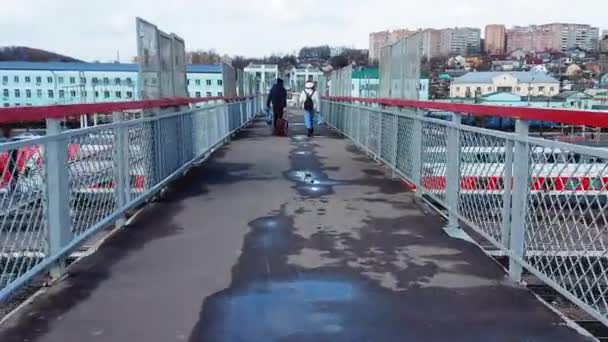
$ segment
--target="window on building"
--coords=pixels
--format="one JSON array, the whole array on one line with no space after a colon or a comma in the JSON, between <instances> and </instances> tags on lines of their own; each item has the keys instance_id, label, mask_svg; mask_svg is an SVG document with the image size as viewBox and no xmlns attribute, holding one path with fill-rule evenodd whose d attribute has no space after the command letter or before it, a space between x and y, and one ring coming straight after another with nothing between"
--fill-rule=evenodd
<instances>
[{"instance_id":1,"label":"window on building","mask_svg":"<svg viewBox=\"0 0 608 342\"><path fill-rule=\"evenodd\" d=\"M75 84L76 82L76 78L74 77L70 77L69 80L70 84Z\"/></svg>"},{"instance_id":2,"label":"window on building","mask_svg":"<svg viewBox=\"0 0 608 342\"><path fill-rule=\"evenodd\" d=\"M36 97L38 98L42 98L42 91L41 89L37 89L36 92Z\"/></svg>"},{"instance_id":3,"label":"window on building","mask_svg":"<svg viewBox=\"0 0 608 342\"><path fill-rule=\"evenodd\" d=\"M50 99L54 98L54 95L53 90L48 90L48 94L47 92L48 98L50 98Z\"/></svg>"},{"instance_id":4,"label":"window on building","mask_svg":"<svg viewBox=\"0 0 608 342\"><path fill-rule=\"evenodd\" d=\"M217 80L217 84L218 86L222 86L223 84L223 80Z\"/></svg>"},{"instance_id":5,"label":"window on building","mask_svg":"<svg viewBox=\"0 0 608 342\"><path fill-rule=\"evenodd\" d=\"M126 78L125 80L127 85L131 86L132 84L132 79L130 78Z\"/></svg>"},{"instance_id":6,"label":"window on building","mask_svg":"<svg viewBox=\"0 0 608 342\"><path fill-rule=\"evenodd\" d=\"M4 89L3 92L3 97L7 98L8 96L9 98L9 91L8 89Z\"/></svg>"},{"instance_id":7,"label":"window on building","mask_svg":"<svg viewBox=\"0 0 608 342\"><path fill-rule=\"evenodd\" d=\"M516 87L516 91L520 92L521 91L521 87Z\"/></svg>"},{"instance_id":8,"label":"window on building","mask_svg":"<svg viewBox=\"0 0 608 342\"><path fill-rule=\"evenodd\" d=\"M187 85L190 85L190 79L187 79Z\"/></svg>"},{"instance_id":9,"label":"window on building","mask_svg":"<svg viewBox=\"0 0 608 342\"><path fill-rule=\"evenodd\" d=\"M456 87L455 89L458 93L460 91L460 87Z\"/></svg>"},{"instance_id":10,"label":"window on building","mask_svg":"<svg viewBox=\"0 0 608 342\"><path fill-rule=\"evenodd\" d=\"M87 96L87 91L85 90L82 91L82 96L86 98Z\"/></svg>"},{"instance_id":11,"label":"window on building","mask_svg":"<svg viewBox=\"0 0 608 342\"><path fill-rule=\"evenodd\" d=\"M126 98L131 99L133 98L133 94L132 91L126 91Z\"/></svg>"},{"instance_id":12,"label":"window on building","mask_svg":"<svg viewBox=\"0 0 608 342\"><path fill-rule=\"evenodd\" d=\"M555 88L554 87L550 87L550 91L553 92Z\"/></svg>"},{"instance_id":13,"label":"window on building","mask_svg":"<svg viewBox=\"0 0 608 342\"><path fill-rule=\"evenodd\" d=\"M109 79L108 77L104 77L103 79L103 83L106 85L109 85Z\"/></svg>"},{"instance_id":14,"label":"window on building","mask_svg":"<svg viewBox=\"0 0 608 342\"><path fill-rule=\"evenodd\" d=\"M3 76L2 78L2 82L6 84L7 82L8 84L8 76Z\"/></svg>"},{"instance_id":15,"label":"window on building","mask_svg":"<svg viewBox=\"0 0 608 342\"><path fill-rule=\"evenodd\" d=\"M104 91L104 97L105 99L109 99L110 97L110 91L106 91L108 90Z\"/></svg>"},{"instance_id":16,"label":"window on building","mask_svg":"<svg viewBox=\"0 0 608 342\"><path fill-rule=\"evenodd\" d=\"M20 105L22 104L18 103L13 104L17 107L22 106Z\"/></svg>"},{"instance_id":17,"label":"window on building","mask_svg":"<svg viewBox=\"0 0 608 342\"><path fill-rule=\"evenodd\" d=\"M65 98L65 91L63 90L59 90L59 98Z\"/></svg>"},{"instance_id":18,"label":"window on building","mask_svg":"<svg viewBox=\"0 0 608 342\"><path fill-rule=\"evenodd\" d=\"M87 83L86 81L86 77L81 77L80 79L80 83L82 84L86 84Z\"/></svg>"},{"instance_id":19,"label":"window on building","mask_svg":"<svg viewBox=\"0 0 608 342\"><path fill-rule=\"evenodd\" d=\"M200 79L196 79L195 82L195 84L200 86L201 84L201 80Z\"/></svg>"},{"instance_id":20,"label":"window on building","mask_svg":"<svg viewBox=\"0 0 608 342\"><path fill-rule=\"evenodd\" d=\"M212 93L210 92L206 92L206 97L211 97L212 95Z\"/></svg>"},{"instance_id":21,"label":"window on building","mask_svg":"<svg viewBox=\"0 0 608 342\"><path fill-rule=\"evenodd\" d=\"M99 91L95 91L94 93L94 97L97 98L99 98Z\"/></svg>"},{"instance_id":22,"label":"window on building","mask_svg":"<svg viewBox=\"0 0 608 342\"><path fill-rule=\"evenodd\" d=\"M75 98L77 95L75 90L71 90L70 93L70 97Z\"/></svg>"},{"instance_id":23,"label":"window on building","mask_svg":"<svg viewBox=\"0 0 608 342\"><path fill-rule=\"evenodd\" d=\"M211 86L212 82L211 80L206 80L206 84L207 86Z\"/></svg>"},{"instance_id":24,"label":"window on building","mask_svg":"<svg viewBox=\"0 0 608 342\"><path fill-rule=\"evenodd\" d=\"M19 76L14 76L14 83L19 83Z\"/></svg>"},{"instance_id":25,"label":"window on building","mask_svg":"<svg viewBox=\"0 0 608 342\"><path fill-rule=\"evenodd\" d=\"M116 91L115 93L115 97L117 98L121 98L122 96L122 95L121 91Z\"/></svg>"},{"instance_id":26,"label":"window on building","mask_svg":"<svg viewBox=\"0 0 608 342\"><path fill-rule=\"evenodd\" d=\"M27 89L25 90L26 98L30 98L32 97L32 93L30 89Z\"/></svg>"},{"instance_id":27,"label":"window on building","mask_svg":"<svg viewBox=\"0 0 608 342\"><path fill-rule=\"evenodd\" d=\"M29 76L25 76L25 83L31 83L31 77Z\"/></svg>"},{"instance_id":28,"label":"window on building","mask_svg":"<svg viewBox=\"0 0 608 342\"><path fill-rule=\"evenodd\" d=\"M481 87L477 87L476 90L477 93L481 93L482 92Z\"/></svg>"},{"instance_id":29,"label":"window on building","mask_svg":"<svg viewBox=\"0 0 608 342\"><path fill-rule=\"evenodd\" d=\"M201 96L201 92L195 92L195 96L196 98L200 98Z\"/></svg>"},{"instance_id":30,"label":"window on building","mask_svg":"<svg viewBox=\"0 0 608 342\"><path fill-rule=\"evenodd\" d=\"M223 96L223 92L218 92L217 95L218 97L222 97Z\"/></svg>"},{"instance_id":31,"label":"window on building","mask_svg":"<svg viewBox=\"0 0 608 342\"><path fill-rule=\"evenodd\" d=\"M64 77L60 77L62 76L58 77L57 81L59 84L63 84L64 82Z\"/></svg>"},{"instance_id":32,"label":"window on building","mask_svg":"<svg viewBox=\"0 0 608 342\"><path fill-rule=\"evenodd\" d=\"M98 84L98 78L97 77L93 77L92 80L92 84Z\"/></svg>"},{"instance_id":33,"label":"window on building","mask_svg":"<svg viewBox=\"0 0 608 342\"><path fill-rule=\"evenodd\" d=\"M119 78L115 78L114 82L115 84L116 85L120 85L121 83L121 79Z\"/></svg>"},{"instance_id":34,"label":"window on building","mask_svg":"<svg viewBox=\"0 0 608 342\"><path fill-rule=\"evenodd\" d=\"M532 91L533 89L534 88L530 86L529 88L528 86L528 91Z\"/></svg>"},{"instance_id":35,"label":"window on building","mask_svg":"<svg viewBox=\"0 0 608 342\"><path fill-rule=\"evenodd\" d=\"M47 77L47 83L53 83L53 78L51 77Z\"/></svg>"},{"instance_id":36,"label":"window on building","mask_svg":"<svg viewBox=\"0 0 608 342\"><path fill-rule=\"evenodd\" d=\"M11 105L8 103L4 103L3 105L4 107L8 107Z\"/></svg>"},{"instance_id":37,"label":"window on building","mask_svg":"<svg viewBox=\"0 0 608 342\"><path fill-rule=\"evenodd\" d=\"M19 89L15 89L14 92L14 96L15 98L19 98L20 96L20 91Z\"/></svg>"},{"instance_id":38,"label":"window on building","mask_svg":"<svg viewBox=\"0 0 608 342\"><path fill-rule=\"evenodd\" d=\"M42 82L42 78L41 76L37 76L36 78L36 82L37 84L41 84Z\"/></svg>"},{"instance_id":39,"label":"window on building","mask_svg":"<svg viewBox=\"0 0 608 342\"><path fill-rule=\"evenodd\" d=\"M492 87L488 87L487 90L489 92L491 92L493 88Z\"/></svg>"}]
</instances>

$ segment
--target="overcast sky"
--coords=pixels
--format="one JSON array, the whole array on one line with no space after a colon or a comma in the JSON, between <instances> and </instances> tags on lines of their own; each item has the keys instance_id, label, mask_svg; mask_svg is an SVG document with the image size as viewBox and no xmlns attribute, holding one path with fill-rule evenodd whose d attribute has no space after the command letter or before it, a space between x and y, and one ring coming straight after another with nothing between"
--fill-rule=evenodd
<instances>
[{"instance_id":1,"label":"overcast sky","mask_svg":"<svg viewBox=\"0 0 608 342\"><path fill-rule=\"evenodd\" d=\"M136 52L135 35L135 17L139 16L158 25L163 31L176 33L186 40L187 49L211 49L231 55L262 56L275 52L290 53L305 45L330 44L367 48L369 32L398 27L431 27L470 26L482 28L485 24L498 23L513 25L539 24L558 21L590 24L608 30L608 0L479 0L291 0L123 0L0 0L0 46L19 45L41 48L83 59L107 61L114 59L118 50L122 61L129 61Z\"/></svg>"}]
</instances>

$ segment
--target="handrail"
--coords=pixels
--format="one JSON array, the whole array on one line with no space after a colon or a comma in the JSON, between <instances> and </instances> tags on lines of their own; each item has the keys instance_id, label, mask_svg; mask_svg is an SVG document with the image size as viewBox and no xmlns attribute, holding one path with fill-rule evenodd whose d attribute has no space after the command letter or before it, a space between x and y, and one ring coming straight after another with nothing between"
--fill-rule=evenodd
<instances>
[{"instance_id":1,"label":"handrail","mask_svg":"<svg viewBox=\"0 0 608 342\"><path fill-rule=\"evenodd\" d=\"M47 119L53 118L57 119L72 116L97 113L109 113L123 111L177 106L205 102L222 100L227 102L240 101L252 98L252 96L240 97L235 96L233 97L216 97L194 98L166 98L160 99L100 103L57 105L39 106L0 108L0 123L25 122L35 122Z\"/></svg>"},{"instance_id":2,"label":"handrail","mask_svg":"<svg viewBox=\"0 0 608 342\"><path fill-rule=\"evenodd\" d=\"M333 96L326 96L322 99L333 101L342 102L350 102L371 103L388 106L403 107L408 107L422 109L440 110L475 116L492 116L515 119L528 120L534 120L585 126L608 128L608 112L602 111L593 111L573 109L549 108L538 108L511 106L503 106L472 104L453 103L445 102L400 99L388 98L368 98Z\"/></svg>"}]
</instances>

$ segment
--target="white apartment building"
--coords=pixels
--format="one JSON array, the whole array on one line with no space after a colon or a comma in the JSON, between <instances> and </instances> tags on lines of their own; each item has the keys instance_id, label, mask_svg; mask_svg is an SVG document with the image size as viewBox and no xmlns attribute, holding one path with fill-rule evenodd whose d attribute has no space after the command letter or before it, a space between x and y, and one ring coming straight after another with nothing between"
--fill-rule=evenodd
<instances>
[{"instance_id":1,"label":"white apartment building","mask_svg":"<svg viewBox=\"0 0 608 342\"><path fill-rule=\"evenodd\" d=\"M550 97L558 94L560 89L560 84L558 80L544 73L524 72L470 72L462 76L454 79L450 87L450 98L471 98L497 92L503 92L516 94L522 96L543 96Z\"/></svg>"},{"instance_id":2,"label":"white apartment building","mask_svg":"<svg viewBox=\"0 0 608 342\"><path fill-rule=\"evenodd\" d=\"M441 29L440 49L440 53L445 56L457 54L462 55L467 55L473 53L480 53L481 31L479 28L472 28L464 27L460 28L455 28Z\"/></svg>"},{"instance_id":3,"label":"white apartment building","mask_svg":"<svg viewBox=\"0 0 608 342\"><path fill-rule=\"evenodd\" d=\"M60 104L93 103L124 101L139 99L138 90L138 68L137 64L115 63L84 63L62 62L33 62L9 61L0 63L0 107L33 106ZM188 93L190 97L200 97L223 96L224 88L221 65L187 65L187 73Z\"/></svg>"},{"instance_id":4,"label":"white apartment building","mask_svg":"<svg viewBox=\"0 0 608 342\"><path fill-rule=\"evenodd\" d=\"M253 64L249 64L244 70L244 74L252 76L256 83L255 89L263 93L269 92L272 86L276 81L279 76L279 72L278 65L274 64Z\"/></svg>"},{"instance_id":5,"label":"white apartment building","mask_svg":"<svg viewBox=\"0 0 608 342\"><path fill-rule=\"evenodd\" d=\"M422 48L422 54L428 58L436 57L441 55L441 30L430 29L426 29L421 32Z\"/></svg>"}]
</instances>

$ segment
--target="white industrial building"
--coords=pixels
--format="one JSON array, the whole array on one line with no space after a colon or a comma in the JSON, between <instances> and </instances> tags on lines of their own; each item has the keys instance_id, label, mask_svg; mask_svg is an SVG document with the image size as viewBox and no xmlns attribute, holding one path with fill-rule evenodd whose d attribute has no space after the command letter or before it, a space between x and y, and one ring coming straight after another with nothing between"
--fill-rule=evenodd
<instances>
[{"instance_id":1,"label":"white industrial building","mask_svg":"<svg viewBox=\"0 0 608 342\"><path fill-rule=\"evenodd\" d=\"M450 87L450 98L471 98L497 92L512 93L521 96L543 96L550 97L558 94L560 89L560 84L558 80L544 73L530 72L470 72L462 76L454 79Z\"/></svg>"},{"instance_id":2,"label":"white industrial building","mask_svg":"<svg viewBox=\"0 0 608 342\"><path fill-rule=\"evenodd\" d=\"M124 101L138 99L138 68L137 64L117 63L48 62L36 62L6 61L0 63L0 106L4 107L25 106L34 106L56 104L95 103ZM187 65L187 73L188 93L190 97L200 97L223 96L224 88L221 65Z\"/></svg>"}]
</instances>

